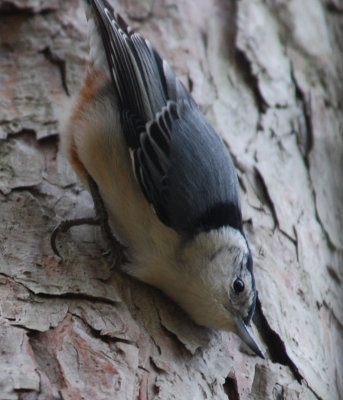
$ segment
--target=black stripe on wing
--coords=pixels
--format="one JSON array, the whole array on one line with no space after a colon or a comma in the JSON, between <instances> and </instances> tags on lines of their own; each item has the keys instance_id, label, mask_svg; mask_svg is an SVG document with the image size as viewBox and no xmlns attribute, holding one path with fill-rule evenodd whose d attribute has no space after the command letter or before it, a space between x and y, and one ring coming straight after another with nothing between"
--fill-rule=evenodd
<instances>
[{"instance_id":1,"label":"black stripe on wing","mask_svg":"<svg viewBox=\"0 0 343 400\"><path fill-rule=\"evenodd\" d=\"M130 38L133 34L120 16L114 13L113 9L105 0L92 0L94 12L96 17L97 24L101 35L112 79L118 94L121 108L131 110L139 115L144 116L147 101L145 97L145 90L142 90L142 82L140 74L136 74L139 68L135 59L132 55L132 43Z\"/></svg>"},{"instance_id":2,"label":"black stripe on wing","mask_svg":"<svg viewBox=\"0 0 343 400\"><path fill-rule=\"evenodd\" d=\"M170 162L170 131L172 127L172 121L179 117L176 104L172 102L168 102L168 106L163 108L161 112L157 114L156 119L147 123L144 130L140 130L140 132L137 136L137 131L142 127L134 124L138 119L133 118L127 113L125 117L130 119L126 121L126 125L135 131L128 136L139 137L139 142L136 141L130 148L130 153L134 174L146 199L152 204L157 215L165 224L169 225L169 218L166 210L163 204L163 199L165 198L167 189L167 178Z\"/></svg>"},{"instance_id":3,"label":"black stripe on wing","mask_svg":"<svg viewBox=\"0 0 343 400\"><path fill-rule=\"evenodd\" d=\"M163 72L163 61L156 51L152 47L149 41L145 40L138 34L134 33L131 37L130 47L135 60L139 69L139 74L143 82L145 91L147 98L149 110L150 114L146 116L152 119L157 112L167 103L167 88Z\"/></svg>"}]
</instances>

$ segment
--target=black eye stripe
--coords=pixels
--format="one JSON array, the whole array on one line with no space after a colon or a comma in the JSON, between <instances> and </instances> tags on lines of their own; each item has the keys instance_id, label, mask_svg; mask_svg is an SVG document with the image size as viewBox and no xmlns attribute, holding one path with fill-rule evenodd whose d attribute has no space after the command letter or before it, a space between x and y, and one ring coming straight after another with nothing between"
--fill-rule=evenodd
<instances>
[{"instance_id":1,"label":"black eye stripe","mask_svg":"<svg viewBox=\"0 0 343 400\"><path fill-rule=\"evenodd\" d=\"M249 324L254 314L256 305L257 295L257 291L255 291L254 294L252 304L249 311L247 316L244 320L245 323L248 324Z\"/></svg>"}]
</instances>

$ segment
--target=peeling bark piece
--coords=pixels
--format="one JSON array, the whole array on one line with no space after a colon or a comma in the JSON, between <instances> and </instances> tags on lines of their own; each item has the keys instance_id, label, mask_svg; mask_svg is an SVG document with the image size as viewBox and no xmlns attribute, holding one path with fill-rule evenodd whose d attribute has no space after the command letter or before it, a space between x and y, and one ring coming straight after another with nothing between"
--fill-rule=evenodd
<instances>
[{"instance_id":1,"label":"peeling bark piece","mask_svg":"<svg viewBox=\"0 0 343 400\"><path fill-rule=\"evenodd\" d=\"M78 316L101 336L105 338L111 338L114 342L121 341L134 344L139 341L140 332L138 326L131 317L127 308L123 302L116 305L112 305L101 303L93 303L89 301L79 301L75 300L71 302L70 309L71 314Z\"/></svg>"},{"instance_id":2,"label":"peeling bark piece","mask_svg":"<svg viewBox=\"0 0 343 400\"><path fill-rule=\"evenodd\" d=\"M162 326L178 338L178 339L193 356L198 348L208 345L210 338L211 331L203 327L201 327L193 323L183 311L178 309L174 310L170 310L170 307L167 308L163 301L158 303L158 311Z\"/></svg>"},{"instance_id":3,"label":"peeling bark piece","mask_svg":"<svg viewBox=\"0 0 343 400\"><path fill-rule=\"evenodd\" d=\"M32 13L39 13L45 11L52 10L56 10L58 7L58 0L5 0L0 3L0 11L14 12L16 11Z\"/></svg>"},{"instance_id":4,"label":"peeling bark piece","mask_svg":"<svg viewBox=\"0 0 343 400\"><path fill-rule=\"evenodd\" d=\"M238 3L238 19L239 27L237 35L237 48L240 52L244 53L251 66L251 73L257 80L257 86L261 95L269 107L284 107L293 103L293 86L291 81L290 64L285 54L283 46L279 39L279 29L275 20L269 9L262 2L258 1L243 0Z\"/></svg>"},{"instance_id":5,"label":"peeling bark piece","mask_svg":"<svg viewBox=\"0 0 343 400\"><path fill-rule=\"evenodd\" d=\"M0 141L0 159L3 166L0 170L0 191L4 194L10 193L13 189L20 188L28 188L37 185L41 182L44 168L44 162L43 155L39 152L39 147L33 135L29 134L25 134L2 143Z\"/></svg>"},{"instance_id":6,"label":"peeling bark piece","mask_svg":"<svg viewBox=\"0 0 343 400\"><path fill-rule=\"evenodd\" d=\"M63 61L65 59L64 54L67 50L65 44L65 33L59 20L59 14L54 12L43 14L27 15L28 10L36 12L41 11L48 7L66 15L68 10L72 15L75 11L75 0L60 2L56 0L32 0L6 2L21 7L23 12L17 13L10 13L0 20L0 53L7 56L1 58L0 69L0 96L1 100L0 115L0 140L5 139L8 135L26 130L35 131L38 139L58 133L57 120L66 99L59 68L52 64L42 53L43 49L49 47L55 55ZM85 49L82 48L80 40L80 32L71 22L69 33L74 39L73 49L69 49L72 56L81 60L85 60ZM76 72L72 67L68 76L68 88L75 89ZM75 14L69 18L75 20ZM83 70L79 67L77 73Z\"/></svg>"},{"instance_id":7,"label":"peeling bark piece","mask_svg":"<svg viewBox=\"0 0 343 400\"><path fill-rule=\"evenodd\" d=\"M285 399L294 400L298 399L305 400L318 400L319 396L314 393L305 386L307 385L300 385L296 383L286 383L289 379L289 373L285 367L278 366L275 364L268 364L268 367L256 364L255 375L251 393L251 399Z\"/></svg>"},{"instance_id":8,"label":"peeling bark piece","mask_svg":"<svg viewBox=\"0 0 343 400\"><path fill-rule=\"evenodd\" d=\"M37 367L29 341L27 336L25 330L16 327L10 326L6 320L0 317L0 344L1 348L0 379L1 397L4 399L17 399L15 392L24 391L39 392L40 380L39 375L36 370Z\"/></svg>"},{"instance_id":9,"label":"peeling bark piece","mask_svg":"<svg viewBox=\"0 0 343 400\"><path fill-rule=\"evenodd\" d=\"M343 168L343 139L341 128L343 121L343 117L335 118L335 113L329 108L325 107L325 99L314 94L311 97L311 108L313 132L313 140L315 144L309 156L310 174L313 183L315 199L319 220L331 243L342 251L343 249L343 221L342 217L343 213L343 188L342 184Z\"/></svg>"},{"instance_id":10,"label":"peeling bark piece","mask_svg":"<svg viewBox=\"0 0 343 400\"><path fill-rule=\"evenodd\" d=\"M266 318L263 312L261 304L259 299L257 299L256 310L254 317L254 321L257 326L260 333L263 338L264 342L267 346L268 350L268 354L273 362L281 364L289 367L293 374L296 379L301 385L303 378L294 362L290 359L287 353L286 348L284 343L278 334L270 327Z\"/></svg>"},{"instance_id":11,"label":"peeling bark piece","mask_svg":"<svg viewBox=\"0 0 343 400\"><path fill-rule=\"evenodd\" d=\"M30 330L43 332L59 324L63 319L68 310L68 304L65 302L61 302L58 298L54 299L41 298L38 296L34 296L23 286L7 278L0 278L0 302L1 316L9 321L14 326L18 326ZM0 349L2 345L0 342Z\"/></svg>"},{"instance_id":12,"label":"peeling bark piece","mask_svg":"<svg viewBox=\"0 0 343 400\"><path fill-rule=\"evenodd\" d=\"M270 201L267 201L277 226L295 243L296 238L294 232L293 226L296 226L301 217L313 202L306 169L297 145L296 136L289 133L282 138L277 137L273 137L266 142L262 136L258 136L251 147L255 151L255 155L257 163L257 168L267 190ZM272 163L281 164L276 168L271 167ZM290 121L288 121L288 127L290 133L291 130ZM294 178L295 173L300 179Z\"/></svg>"},{"instance_id":13,"label":"peeling bark piece","mask_svg":"<svg viewBox=\"0 0 343 400\"><path fill-rule=\"evenodd\" d=\"M45 333L37 335L32 339L36 357L40 364L40 368L44 370L50 381L54 383L64 398L72 400L76 398L93 399L108 399L112 398L130 400L134 398L135 388L135 380L130 378L132 370L137 370L137 357L128 357L127 351L120 350L113 344L107 343L93 336L79 319L68 316L58 327Z\"/></svg>"}]
</instances>

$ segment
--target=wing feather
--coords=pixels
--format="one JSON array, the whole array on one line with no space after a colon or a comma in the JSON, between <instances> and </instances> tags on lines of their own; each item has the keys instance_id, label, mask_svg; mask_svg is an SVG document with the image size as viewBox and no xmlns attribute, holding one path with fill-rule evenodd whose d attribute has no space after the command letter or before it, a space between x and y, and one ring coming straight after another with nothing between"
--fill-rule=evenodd
<instances>
[{"instance_id":1,"label":"wing feather","mask_svg":"<svg viewBox=\"0 0 343 400\"><path fill-rule=\"evenodd\" d=\"M97 26L102 39L112 80L118 99L124 135L129 149L133 172L145 197L151 204L162 222L181 233L192 235L199 230L210 229L228 224L238 229L242 229L242 224L236 172L231 158L222 140L208 122L186 89L176 77L173 71L152 46L137 33L133 33L122 18L116 14L106 0L88 0L94 11Z\"/></svg>"}]
</instances>

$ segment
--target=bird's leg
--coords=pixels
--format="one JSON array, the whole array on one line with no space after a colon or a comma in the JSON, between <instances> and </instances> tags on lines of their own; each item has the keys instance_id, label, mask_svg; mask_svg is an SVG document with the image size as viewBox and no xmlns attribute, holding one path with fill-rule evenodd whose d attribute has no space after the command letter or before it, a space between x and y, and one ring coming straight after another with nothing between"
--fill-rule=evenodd
<instances>
[{"instance_id":1,"label":"bird's leg","mask_svg":"<svg viewBox=\"0 0 343 400\"><path fill-rule=\"evenodd\" d=\"M86 224L91 225L99 225L108 249L104 255L110 255L109 262L116 267L117 267L126 262L127 260L125 253L126 248L113 236L108 221L108 214L100 194L96 183L89 174L88 177L88 183L91 195L93 199L96 217L74 219L62 221L54 230L50 238L51 248L58 257L62 258L57 248L56 243L57 236L61 232L67 232L72 227Z\"/></svg>"},{"instance_id":2,"label":"bird's leg","mask_svg":"<svg viewBox=\"0 0 343 400\"><path fill-rule=\"evenodd\" d=\"M104 239L106 242L107 250L104 255L108 256L110 262L114 267L118 267L124 263L128 261L125 253L126 247L121 244L113 235L110 227L108 221L108 214L105 206L96 183L90 175L88 175L88 183L91 195L93 199L96 214L96 218L101 229Z\"/></svg>"}]
</instances>

